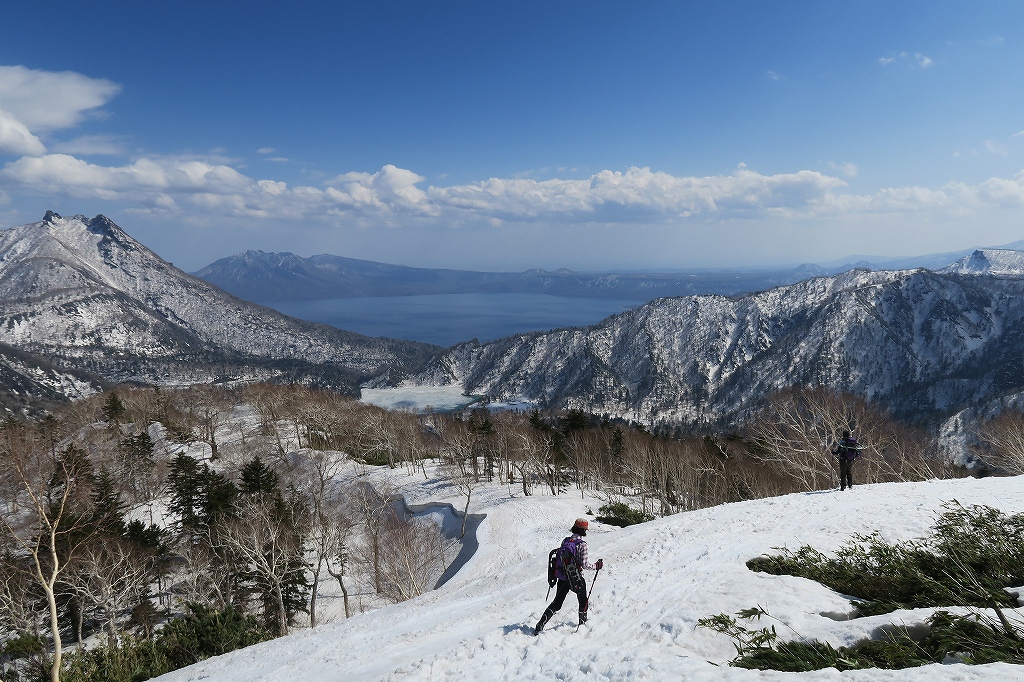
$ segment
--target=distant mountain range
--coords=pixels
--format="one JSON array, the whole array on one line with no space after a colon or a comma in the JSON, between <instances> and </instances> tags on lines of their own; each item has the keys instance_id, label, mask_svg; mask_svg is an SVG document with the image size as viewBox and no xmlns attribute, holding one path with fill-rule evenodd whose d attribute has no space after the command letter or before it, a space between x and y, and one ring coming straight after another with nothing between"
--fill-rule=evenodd
<instances>
[{"instance_id":1,"label":"distant mountain range","mask_svg":"<svg viewBox=\"0 0 1024 682\"><path fill-rule=\"evenodd\" d=\"M0 402L17 408L29 398L72 397L100 383L140 382L163 385L240 380L298 381L331 387L355 395L361 382L384 373L397 378L417 369L439 348L424 343L367 337L284 316L278 312L239 299L170 265L140 244L104 216L64 218L49 211L41 222L0 231Z\"/></svg>"},{"instance_id":2,"label":"distant mountain range","mask_svg":"<svg viewBox=\"0 0 1024 682\"><path fill-rule=\"evenodd\" d=\"M250 250L237 255L221 259L193 274L246 300L265 302L341 298L473 293L534 293L576 297L648 300L660 297L704 293L732 294L794 282L826 271L814 266L775 271L716 271L667 274L661 273L590 274L561 269L554 271L537 269L520 272L485 272L407 267L328 255L318 255L306 258L289 253L271 253Z\"/></svg>"},{"instance_id":3,"label":"distant mountain range","mask_svg":"<svg viewBox=\"0 0 1024 682\"><path fill-rule=\"evenodd\" d=\"M244 299L260 302L311 300L342 298L474 293L537 293L563 296L647 301L662 297L706 294L737 295L797 282L815 276L834 274L856 268L876 270L883 269L941 268L973 252L969 250L904 258L850 257L823 265L806 264L795 268L748 270L698 270L670 273L579 273L564 269L553 271L537 269L520 272L487 272L409 267L323 254L305 258L289 253L271 253L251 250L215 262L192 274Z\"/></svg>"},{"instance_id":4,"label":"distant mountain range","mask_svg":"<svg viewBox=\"0 0 1024 682\"><path fill-rule=\"evenodd\" d=\"M656 424L730 424L772 392L791 386L826 386L859 394L888 406L897 416L932 422L974 403L1020 391L1024 385L1024 278L1020 269L998 276L963 272L982 257L1007 256L987 251L965 256L952 272L856 270L830 277L820 277L754 294L733 298L711 295L661 299L611 317L592 327L519 335L484 344L466 342L433 359L410 383L420 385L462 385L467 392L501 400L531 401L548 408L570 407Z\"/></svg>"},{"instance_id":5,"label":"distant mountain range","mask_svg":"<svg viewBox=\"0 0 1024 682\"><path fill-rule=\"evenodd\" d=\"M357 395L360 385L453 385L496 399L532 401L547 408L574 407L655 424L732 424L772 392L790 386L828 386L863 395L910 419L934 421L964 408L1024 391L1024 253L990 248L972 252L938 270L872 271L858 269L737 296L707 295L661 298L588 327L512 336L489 343L465 342L447 350L421 343L367 337L295 319L240 299L163 261L103 216L64 218L49 211L41 222L0 231L0 404L12 411L25 411L90 393L106 385L128 382L168 385L259 380L312 383ZM608 279L557 273L521 273L525 282L570 282L575 291L597 291L624 281L637 290L651 280ZM412 273L403 283L417 287L446 272L454 284L504 274L425 270ZM355 261L349 281L387 281L386 272L416 270ZM313 278L303 264L315 260L250 252L250 269L266 258L294 265L301 284ZM325 269L343 273L348 260L322 256Z\"/></svg>"}]
</instances>

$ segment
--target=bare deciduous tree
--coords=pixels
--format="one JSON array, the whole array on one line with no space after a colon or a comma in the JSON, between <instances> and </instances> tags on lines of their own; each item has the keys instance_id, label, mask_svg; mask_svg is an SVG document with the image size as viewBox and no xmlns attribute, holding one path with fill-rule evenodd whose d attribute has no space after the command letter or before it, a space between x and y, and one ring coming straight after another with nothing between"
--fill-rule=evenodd
<instances>
[{"instance_id":1,"label":"bare deciduous tree","mask_svg":"<svg viewBox=\"0 0 1024 682\"><path fill-rule=\"evenodd\" d=\"M439 526L431 521L420 519L409 519L392 508L384 520L382 531L387 551L381 559L384 594L394 601L403 601L419 596L430 589L441 573L443 543Z\"/></svg>"},{"instance_id":2,"label":"bare deciduous tree","mask_svg":"<svg viewBox=\"0 0 1024 682\"><path fill-rule=\"evenodd\" d=\"M127 614L143 595L149 578L149 557L138 548L117 538L101 538L85 545L69 571L66 581L81 598L100 614L107 632L109 646L115 646L121 631L118 626L118 619Z\"/></svg>"},{"instance_id":3,"label":"bare deciduous tree","mask_svg":"<svg viewBox=\"0 0 1024 682\"><path fill-rule=\"evenodd\" d=\"M286 635L289 631L288 613L284 596L284 585L296 568L296 558L302 552L301 541L291 522L277 507L276 501L270 497L253 495L243 497L238 506L237 517L223 522L214 529L214 543L240 559L265 581L273 594L276 624L279 634Z\"/></svg>"},{"instance_id":4,"label":"bare deciduous tree","mask_svg":"<svg viewBox=\"0 0 1024 682\"><path fill-rule=\"evenodd\" d=\"M984 461L1015 475L1024 474L1024 413L1014 408L1002 412L997 416L979 426L979 436L988 447L981 455Z\"/></svg>"},{"instance_id":5,"label":"bare deciduous tree","mask_svg":"<svg viewBox=\"0 0 1024 682\"><path fill-rule=\"evenodd\" d=\"M3 466L11 469L18 484L16 496L22 498L23 503L19 512L13 512L11 504L0 516L0 528L27 556L33 577L43 592L47 603L54 651L50 675L53 682L59 682L63 649L60 629L56 585L79 549L90 538L84 515L75 512L86 506L88 498L88 463L83 453L73 448L61 453L52 452L31 429L10 420L3 427L3 446L0 450Z\"/></svg>"}]
</instances>

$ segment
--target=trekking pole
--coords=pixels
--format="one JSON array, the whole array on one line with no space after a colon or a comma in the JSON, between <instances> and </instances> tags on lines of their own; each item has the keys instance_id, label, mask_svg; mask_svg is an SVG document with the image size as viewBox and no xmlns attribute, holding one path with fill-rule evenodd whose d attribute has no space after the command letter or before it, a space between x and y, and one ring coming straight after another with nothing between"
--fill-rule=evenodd
<instances>
[{"instance_id":1,"label":"trekking pole","mask_svg":"<svg viewBox=\"0 0 1024 682\"><path fill-rule=\"evenodd\" d=\"M600 568L595 572L595 576L587 596L588 608L589 608L590 595L592 594L596 580L600 572Z\"/></svg>"},{"instance_id":2,"label":"trekking pole","mask_svg":"<svg viewBox=\"0 0 1024 682\"><path fill-rule=\"evenodd\" d=\"M599 568L595 573L595 575L590 587L590 589L587 594L587 609L589 610L590 597L593 591L598 576L600 572ZM580 627L581 623L577 625L576 632L578 632Z\"/></svg>"}]
</instances>

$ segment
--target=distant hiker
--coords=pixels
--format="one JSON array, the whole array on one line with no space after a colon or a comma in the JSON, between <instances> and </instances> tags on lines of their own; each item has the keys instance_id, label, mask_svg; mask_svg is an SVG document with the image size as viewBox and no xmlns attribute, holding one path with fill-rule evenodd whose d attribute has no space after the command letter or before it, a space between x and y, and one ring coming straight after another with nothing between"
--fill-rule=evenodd
<instances>
[{"instance_id":1,"label":"distant hiker","mask_svg":"<svg viewBox=\"0 0 1024 682\"><path fill-rule=\"evenodd\" d=\"M840 470L840 478L841 490L845 490L848 487L852 488L853 484L852 477L852 467L856 458L860 456L862 448L857 441L848 430L844 430L841 439L831 453L838 457Z\"/></svg>"},{"instance_id":2,"label":"distant hiker","mask_svg":"<svg viewBox=\"0 0 1024 682\"><path fill-rule=\"evenodd\" d=\"M587 620L588 598L586 584L582 571L587 570L600 571L603 567L603 560L598 560L595 565L589 564L587 543L582 539L587 533L589 522L581 518L576 520L571 530L571 535L564 539L560 547L552 551L549 556L549 586L557 584L555 598L548 606L535 628L535 635L541 632L548 621L562 606L567 595L571 590L576 594L579 605L579 625L584 624Z\"/></svg>"}]
</instances>

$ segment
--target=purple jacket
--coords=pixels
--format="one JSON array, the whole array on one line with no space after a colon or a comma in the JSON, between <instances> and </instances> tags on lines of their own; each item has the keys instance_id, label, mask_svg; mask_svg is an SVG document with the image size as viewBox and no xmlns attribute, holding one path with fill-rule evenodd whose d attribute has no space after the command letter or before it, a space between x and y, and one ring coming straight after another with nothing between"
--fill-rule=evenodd
<instances>
[{"instance_id":1,"label":"purple jacket","mask_svg":"<svg viewBox=\"0 0 1024 682\"><path fill-rule=\"evenodd\" d=\"M580 535L574 534L564 539L560 549L569 549L575 558L577 564L581 570L596 570L595 566L590 564L587 545ZM567 580L560 562L556 562L556 577L560 580Z\"/></svg>"}]
</instances>

